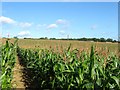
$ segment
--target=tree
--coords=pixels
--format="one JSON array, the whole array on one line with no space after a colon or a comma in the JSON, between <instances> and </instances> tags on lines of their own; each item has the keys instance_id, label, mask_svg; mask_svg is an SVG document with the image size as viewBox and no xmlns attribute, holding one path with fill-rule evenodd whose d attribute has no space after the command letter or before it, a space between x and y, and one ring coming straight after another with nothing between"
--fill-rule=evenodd
<instances>
[{"instance_id":1,"label":"tree","mask_svg":"<svg viewBox=\"0 0 120 90\"><path fill-rule=\"evenodd\" d=\"M114 39L109 38L105 41L110 42L114 41L112 40Z\"/></svg>"},{"instance_id":2,"label":"tree","mask_svg":"<svg viewBox=\"0 0 120 90\"><path fill-rule=\"evenodd\" d=\"M18 37L16 36L13 37L16 39L18 39Z\"/></svg>"},{"instance_id":3,"label":"tree","mask_svg":"<svg viewBox=\"0 0 120 90\"><path fill-rule=\"evenodd\" d=\"M112 42L114 43L118 41L114 40Z\"/></svg>"},{"instance_id":4,"label":"tree","mask_svg":"<svg viewBox=\"0 0 120 90\"><path fill-rule=\"evenodd\" d=\"M100 38L100 42L105 42L107 41L103 38Z\"/></svg>"},{"instance_id":5,"label":"tree","mask_svg":"<svg viewBox=\"0 0 120 90\"><path fill-rule=\"evenodd\" d=\"M46 36L44 39L48 39Z\"/></svg>"},{"instance_id":6,"label":"tree","mask_svg":"<svg viewBox=\"0 0 120 90\"><path fill-rule=\"evenodd\" d=\"M87 41L87 38L82 38L79 40L83 41Z\"/></svg>"},{"instance_id":7,"label":"tree","mask_svg":"<svg viewBox=\"0 0 120 90\"><path fill-rule=\"evenodd\" d=\"M50 38L50 40L56 40L56 38Z\"/></svg>"},{"instance_id":8,"label":"tree","mask_svg":"<svg viewBox=\"0 0 120 90\"><path fill-rule=\"evenodd\" d=\"M92 40L96 42L97 41L98 41L100 40L96 38L92 38Z\"/></svg>"}]
</instances>

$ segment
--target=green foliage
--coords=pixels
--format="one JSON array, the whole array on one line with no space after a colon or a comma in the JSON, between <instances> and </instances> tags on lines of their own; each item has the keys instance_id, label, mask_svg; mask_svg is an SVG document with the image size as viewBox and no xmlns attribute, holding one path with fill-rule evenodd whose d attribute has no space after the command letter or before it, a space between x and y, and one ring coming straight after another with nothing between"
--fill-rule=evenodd
<instances>
[{"instance_id":1,"label":"green foliage","mask_svg":"<svg viewBox=\"0 0 120 90\"><path fill-rule=\"evenodd\" d=\"M10 44L8 40L7 40L5 45L3 45L1 49L2 49L2 51L1 55L2 55L0 62L1 62L2 72L0 78L1 85L2 89L8 89L12 88L11 84L12 76L12 70L14 66L16 58L16 47L17 49L16 44L15 42L14 45L11 43Z\"/></svg>"},{"instance_id":2,"label":"green foliage","mask_svg":"<svg viewBox=\"0 0 120 90\"><path fill-rule=\"evenodd\" d=\"M14 44L13 44L6 40L6 44L1 47L0 61L1 67L2 72L0 78L1 87L4 88L11 89L12 87L11 82L13 73L12 70L14 67L15 62L16 58L16 52L17 52L20 59L21 66L22 65L23 65L25 69L24 73L26 77L23 78L29 81L29 85L28 86L35 88L39 88L44 89L42 88L49 89L59 89L57 88L64 89L76 89L80 90L85 89L98 89L102 90L109 89L119 90L120 88L120 61L118 57L111 52L111 54L106 56L106 57L99 54L95 50L94 46L91 47L91 51L90 54L84 51L80 53L78 49L71 50L71 45L65 50L62 53L58 52L54 52L54 50L40 49L42 50L23 49L19 48L16 40Z\"/></svg>"},{"instance_id":3,"label":"green foliage","mask_svg":"<svg viewBox=\"0 0 120 90\"><path fill-rule=\"evenodd\" d=\"M99 56L94 50L94 48L92 45L90 55L84 51L81 53L76 49L71 51L70 48L70 47L61 54L59 52L57 53L51 50L42 49L40 50L36 50L24 49L18 48L18 53L21 58L21 62L30 72L31 70L31 76L30 81L36 82L36 86L33 88L46 88L55 89L59 88L63 89L76 89L76 88L80 90L81 89L104 89L102 90L109 89L113 88L111 89L119 90L120 88L120 62L119 58L115 55L114 54L108 55L108 57ZM80 54L79 56L77 55Z\"/></svg>"}]
</instances>

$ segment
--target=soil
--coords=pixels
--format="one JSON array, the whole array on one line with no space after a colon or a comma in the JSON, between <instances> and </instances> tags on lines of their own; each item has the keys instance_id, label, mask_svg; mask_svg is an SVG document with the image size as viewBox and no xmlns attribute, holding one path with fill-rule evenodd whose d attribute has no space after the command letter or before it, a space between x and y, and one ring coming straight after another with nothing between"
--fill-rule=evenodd
<instances>
[{"instance_id":1,"label":"soil","mask_svg":"<svg viewBox=\"0 0 120 90\"><path fill-rule=\"evenodd\" d=\"M23 77L23 72L22 71L24 67L20 65L19 59L17 55L17 59L15 65L13 69L13 75L12 84L13 88L20 88L25 89L25 86L24 81L22 75Z\"/></svg>"}]
</instances>

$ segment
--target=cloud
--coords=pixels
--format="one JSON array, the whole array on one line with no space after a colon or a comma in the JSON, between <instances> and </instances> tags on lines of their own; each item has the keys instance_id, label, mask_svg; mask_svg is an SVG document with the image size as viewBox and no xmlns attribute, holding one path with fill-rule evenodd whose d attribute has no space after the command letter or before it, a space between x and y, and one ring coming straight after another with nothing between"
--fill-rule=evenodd
<instances>
[{"instance_id":1,"label":"cloud","mask_svg":"<svg viewBox=\"0 0 120 90\"><path fill-rule=\"evenodd\" d=\"M7 17L1 16L0 17L0 23L4 24L2 23L12 24L16 22L12 19Z\"/></svg>"},{"instance_id":2,"label":"cloud","mask_svg":"<svg viewBox=\"0 0 120 90\"><path fill-rule=\"evenodd\" d=\"M30 36L30 32L28 31L22 31L18 33L18 36L22 37L25 36Z\"/></svg>"},{"instance_id":3,"label":"cloud","mask_svg":"<svg viewBox=\"0 0 120 90\"><path fill-rule=\"evenodd\" d=\"M45 27L47 25L45 24L38 24L37 27Z\"/></svg>"},{"instance_id":4,"label":"cloud","mask_svg":"<svg viewBox=\"0 0 120 90\"><path fill-rule=\"evenodd\" d=\"M92 27L91 25L91 30L93 30L97 29L97 25L93 25Z\"/></svg>"},{"instance_id":5,"label":"cloud","mask_svg":"<svg viewBox=\"0 0 120 90\"><path fill-rule=\"evenodd\" d=\"M67 22L67 21L62 19L58 19L57 21L56 19L56 24L66 24Z\"/></svg>"},{"instance_id":6,"label":"cloud","mask_svg":"<svg viewBox=\"0 0 120 90\"><path fill-rule=\"evenodd\" d=\"M37 30L41 30L46 28L47 24L37 24L36 27Z\"/></svg>"},{"instance_id":7,"label":"cloud","mask_svg":"<svg viewBox=\"0 0 120 90\"><path fill-rule=\"evenodd\" d=\"M7 24L11 24L17 26L21 28L27 28L31 26L32 26L33 23L25 22L19 22L12 19L8 17L2 16L0 16L0 25L5 24L3 23Z\"/></svg>"},{"instance_id":8,"label":"cloud","mask_svg":"<svg viewBox=\"0 0 120 90\"><path fill-rule=\"evenodd\" d=\"M18 24L19 26L24 28L32 26L32 23L24 22L22 22Z\"/></svg>"},{"instance_id":9,"label":"cloud","mask_svg":"<svg viewBox=\"0 0 120 90\"><path fill-rule=\"evenodd\" d=\"M59 27L56 25L58 24L51 24L47 26L47 29L51 29Z\"/></svg>"},{"instance_id":10,"label":"cloud","mask_svg":"<svg viewBox=\"0 0 120 90\"><path fill-rule=\"evenodd\" d=\"M59 33L62 35L65 35L65 31L63 30L62 29Z\"/></svg>"},{"instance_id":11,"label":"cloud","mask_svg":"<svg viewBox=\"0 0 120 90\"><path fill-rule=\"evenodd\" d=\"M70 27L70 22L67 20L63 19L60 19L56 20L56 22L57 25L62 25L62 31L64 28L64 30L68 29L69 25Z\"/></svg>"}]
</instances>

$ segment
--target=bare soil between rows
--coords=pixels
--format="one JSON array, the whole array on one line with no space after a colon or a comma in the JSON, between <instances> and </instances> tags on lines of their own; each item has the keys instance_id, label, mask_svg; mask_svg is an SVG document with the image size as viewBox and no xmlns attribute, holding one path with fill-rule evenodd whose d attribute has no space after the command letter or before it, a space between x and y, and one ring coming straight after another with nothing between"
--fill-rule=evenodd
<instances>
[{"instance_id":1,"label":"bare soil between rows","mask_svg":"<svg viewBox=\"0 0 120 90\"><path fill-rule=\"evenodd\" d=\"M25 89L30 90L38 90L40 86L39 87L37 79L32 80L31 78L35 77L34 76L32 70L26 69L24 65L25 65L24 61L21 61L23 60L19 57L21 56L17 56L16 62L14 68L13 67L13 72L12 87L15 89L27 90Z\"/></svg>"},{"instance_id":2,"label":"bare soil between rows","mask_svg":"<svg viewBox=\"0 0 120 90\"><path fill-rule=\"evenodd\" d=\"M25 84L23 78L23 72L22 71L24 67L20 65L19 58L18 56L17 56L15 65L13 69L13 73L12 86L14 88L20 88L25 89Z\"/></svg>"}]
</instances>

